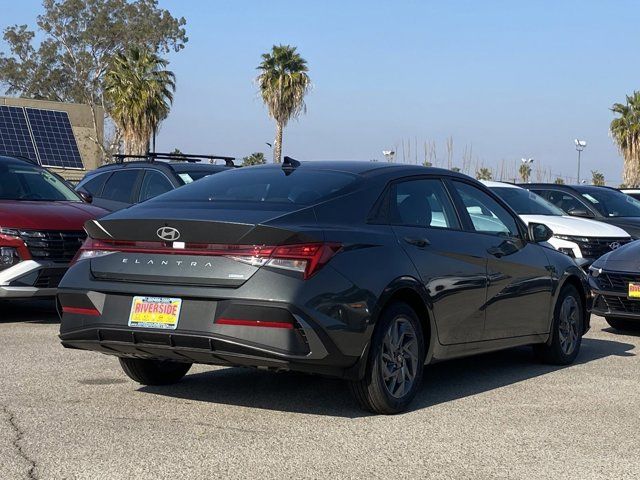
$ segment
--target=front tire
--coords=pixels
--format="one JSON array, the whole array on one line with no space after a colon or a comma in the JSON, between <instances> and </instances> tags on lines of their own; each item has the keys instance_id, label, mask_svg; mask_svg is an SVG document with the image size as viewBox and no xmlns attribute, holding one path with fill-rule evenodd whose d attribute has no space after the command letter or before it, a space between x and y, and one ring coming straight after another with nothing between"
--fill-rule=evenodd
<instances>
[{"instance_id":1,"label":"front tire","mask_svg":"<svg viewBox=\"0 0 640 480\"><path fill-rule=\"evenodd\" d=\"M534 350L538 358L545 363L560 365L567 365L572 364L579 352L584 328L583 324L584 318L584 307L577 289L571 285L566 285L561 291L555 308L551 334L551 344L534 345Z\"/></svg>"},{"instance_id":2,"label":"front tire","mask_svg":"<svg viewBox=\"0 0 640 480\"><path fill-rule=\"evenodd\" d=\"M406 410L420 388L425 358L425 344L421 324L414 310L405 303L394 303L383 312L372 337L364 378L350 383L352 393L363 409L379 414L395 414Z\"/></svg>"},{"instance_id":3,"label":"front tire","mask_svg":"<svg viewBox=\"0 0 640 480\"><path fill-rule=\"evenodd\" d=\"M605 317L606 322L613 328L617 330L628 331L640 331L640 321L636 321L622 318L610 317Z\"/></svg>"},{"instance_id":4,"label":"front tire","mask_svg":"<svg viewBox=\"0 0 640 480\"><path fill-rule=\"evenodd\" d=\"M167 360L157 360L119 357L120 364L125 374L135 381L143 385L166 385L175 383L179 381L184 377L191 367L192 363L184 363Z\"/></svg>"}]
</instances>

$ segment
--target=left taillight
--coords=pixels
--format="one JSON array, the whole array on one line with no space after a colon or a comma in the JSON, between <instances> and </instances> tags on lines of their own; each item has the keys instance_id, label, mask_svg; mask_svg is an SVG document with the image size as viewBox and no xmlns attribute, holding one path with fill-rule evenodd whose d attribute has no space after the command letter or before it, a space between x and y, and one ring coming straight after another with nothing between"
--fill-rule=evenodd
<instances>
[{"instance_id":1,"label":"left taillight","mask_svg":"<svg viewBox=\"0 0 640 480\"><path fill-rule=\"evenodd\" d=\"M117 251L116 249L98 240L93 239L88 236L72 260L70 266L82 260L100 257Z\"/></svg>"}]
</instances>

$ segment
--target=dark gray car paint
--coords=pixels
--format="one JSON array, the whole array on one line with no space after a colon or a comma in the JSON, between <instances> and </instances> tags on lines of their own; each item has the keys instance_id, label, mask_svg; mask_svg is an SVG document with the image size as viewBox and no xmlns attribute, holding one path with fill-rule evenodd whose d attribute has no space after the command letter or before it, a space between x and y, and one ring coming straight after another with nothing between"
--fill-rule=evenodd
<instances>
[{"instance_id":1,"label":"dark gray car paint","mask_svg":"<svg viewBox=\"0 0 640 480\"><path fill-rule=\"evenodd\" d=\"M421 318L430 332L428 361L549 340L553 308L562 286L571 281L587 298L584 273L565 255L526 240L525 225L512 213L523 234L520 240L462 231L456 232L430 228L420 229L432 244L420 252L402 243L406 232L386 222L382 214L372 219L371 210L391 181L414 176L453 177L471 182L510 211L509 207L478 182L445 170L368 164L368 169L345 162L341 167L363 176L363 184L355 191L316 205L281 212L260 205L252 210L220 208L206 202L200 205L163 202L162 196L87 225L91 237L124 240L154 240L157 228L167 225L178 227L185 242L231 243L235 242L272 244L305 241L323 241L343 243L343 249L324 267L306 281L299 274L263 267L252 272L242 284L220 286L196 284L213 280L196 268L189 274L170 272L162 285L144 280L146 274L158 275L141 264L138 272L130 264L123 279L114 265L121 253L73 265L61 283L59 301L87 302L88 307L103 302L100 318L63 314L60 335L65 346L99 350L107 353L173 357L176 346L151 347L135 345L136 330L133 347L105 341L101 334L128 331L126 308L110 311L102 297L117 296L122 305L130 305L132 295L174 296L184 298L186 309L210 307L211 314L192 324L189 334L225 345L239 345L254 353L248 357L224 349L190 355L204 363L265 365L353 377L361 375L369 341L378 318L385 305L397 298L417 298L427 315ZM283 347L281 332L249 339L220 334L212 329L216 301L254 302L291 309L317 340L317 348L305 359ZM499 260L487 253L492 247L505 249ZM197 282L171 281L191 274ZM105 274L97 279L92 271ZM319 344L327 354L318 353Z\"/></svg>"}]
</instances>

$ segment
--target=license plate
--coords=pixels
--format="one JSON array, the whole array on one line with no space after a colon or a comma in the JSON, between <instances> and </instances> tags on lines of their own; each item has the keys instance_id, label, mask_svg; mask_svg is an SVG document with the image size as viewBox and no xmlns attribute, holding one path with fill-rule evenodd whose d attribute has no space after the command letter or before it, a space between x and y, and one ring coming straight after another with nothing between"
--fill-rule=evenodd
<instances>
[{"instance_id":1,"label":"license plate","mask_svg":"<svg viewBox=\"0 0 640 480\"><path fill-rule=\"evenodd\" d=\"M133 298L128 325L132 327L154 328L165 329L176 329L180 313L182 300L178 298L148 297L144 296L137 296Z\"/></svg>"},{"instance_id":2,"label":"license plate","mask_svg":"<svg viewBox=\"0 0 640 480\"><path fill-rule=\"evenodd\" d=\"M633 299L640 299L640 283L629 283L628 288L628 298Z\"/></svg>"}]
</instances>

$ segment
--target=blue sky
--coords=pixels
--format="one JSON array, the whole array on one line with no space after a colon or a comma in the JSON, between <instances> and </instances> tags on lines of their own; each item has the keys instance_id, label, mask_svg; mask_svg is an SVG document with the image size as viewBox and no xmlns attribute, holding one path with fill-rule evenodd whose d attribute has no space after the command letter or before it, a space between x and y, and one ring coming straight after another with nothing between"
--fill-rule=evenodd
<instances>
[{"instance_id":1,"label":"blue sky","mask_svg":"<svg viewBox=\"0 0 640 480\"><path fill-rule=\"evenodd\" d=\"M261 55L275 43L294 44L308 61L314 88L307 101L308 113L286 129L284 153L300 159L382 159L382 149L396 148L402 158L402 141L410 140L413 158L416 138L422 161L424 141L435 141L438 162L446 162L445 140L451 136L454 142L454 163L460 166L464 148L472 145L473 163L495 168L504 161L510 166L526 155L556 174L576 177L576 154L572 140L578 136L589 141L583 156L583 177L593 169L601 170L612 184L621 181L621 160L607 132L612 117L609 107L640 86L640 63L638 57L640 6L637 1L549 1L527 2L501 1L210 1L160 0L174 15L186 17L189 41L185 50L169 57L179 85L172 113L163 125L158 138L158 148L243 156L254 151L267 151L274 129L252 83ZM2 24L30 23L41 10L39 1L24 0L3 5Z\"/></svg>"}]
</instances>

